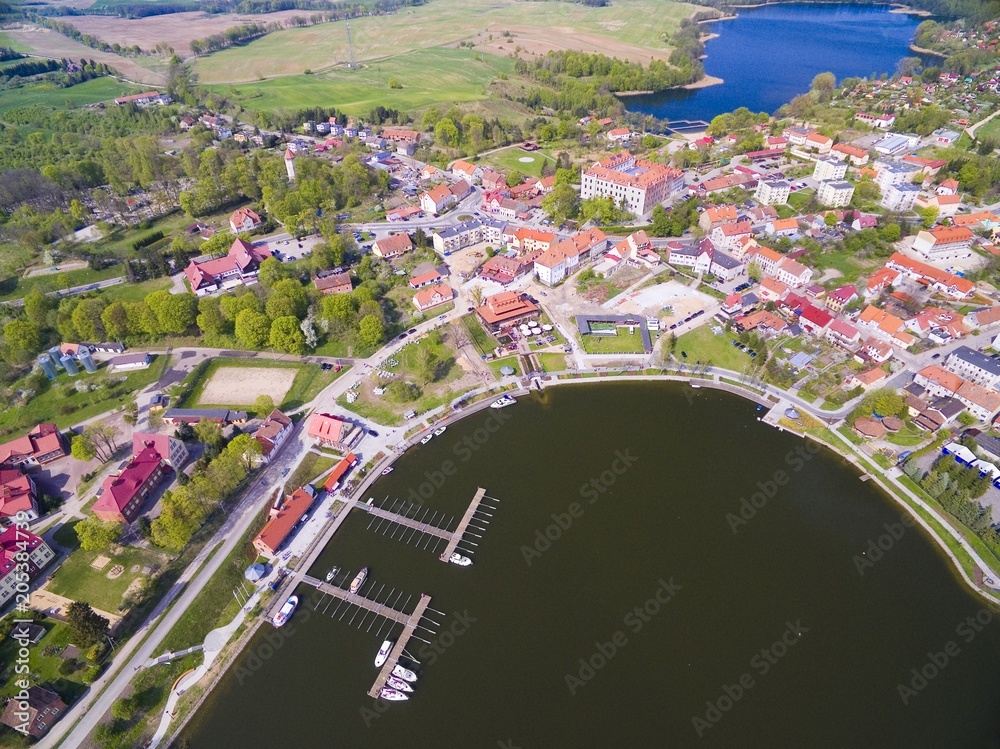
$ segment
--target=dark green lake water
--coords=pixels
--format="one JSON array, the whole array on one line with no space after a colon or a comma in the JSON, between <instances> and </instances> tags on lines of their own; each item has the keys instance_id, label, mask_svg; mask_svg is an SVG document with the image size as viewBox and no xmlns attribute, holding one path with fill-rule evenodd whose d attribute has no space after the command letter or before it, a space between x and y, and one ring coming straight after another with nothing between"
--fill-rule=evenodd
<instances>
[{"instance_id":1,"label":"dark green lake water","mask_svg":"<svg viewBox=\"0 0 1000 749\"><path fill-rule=\"evenodd\" d=\"M834 455L811 453L804 441L759 424L754 405L725 394L661 384L558 387L499 413L508 418L480 448L492 410L470 417L396 463L396 471L376 484L371 496L406 497L448 460L456 471L426 504L459 517L479 485L502 501L469 569L441 564L435 555L368 530L368 514L355 510L312 571L320 578L333 563L354 571L367 564L377 585L406 591L433 595L432 607L446 613L433 647L410 641L423 663L415 697L378 713L366 693L377 673L371 662L383 638L347 625L313 608L314 590L299 588L306 601L285 631L263 627L184 732L193 749L301 747L698 747L995 747L1000 745L1000 627L988 610L959 584L948 562L918 530L897 526L902 513ZM900 538L883 538L888 550L860 576L855 557L883 533L888 523ZM746 523L735 525L742 499L762 489L773 493ZM930 677L903 700L898 685L912 682L911 669L925 668ZM566 515L557 534L552 513ZM549 528L550 547L535 540ZM462 449L465 437L479 450Z\"/></svg>"}]
</instances>

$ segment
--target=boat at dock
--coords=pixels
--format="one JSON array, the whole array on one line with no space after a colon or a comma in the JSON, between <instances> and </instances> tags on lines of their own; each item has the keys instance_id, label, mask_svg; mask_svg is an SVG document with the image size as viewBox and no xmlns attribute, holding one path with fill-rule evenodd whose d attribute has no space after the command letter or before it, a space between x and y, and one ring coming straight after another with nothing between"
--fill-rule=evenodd
<instances>
[{"instance_id":1,"label":"boat at dock","mask_svg":"<svg viewBox=\"0 0 1000 749\"><path fill-rule=\"evenodd\" d=\"M379 693L379 698L391 701L404 701L409 699L409 696L397 690L387 687L383 687Z\"/></svg>"},{"instance_id":2,"label":"boat at dock","mask_svg":"<svg viewBox=\"0 0 1000 749\"><path fill-rule=\"evenodd\" d=\"M375 667L380 667L384 665L391 651L393 644L393 640L384 641L375 658L374 663Z\"/></svg>"},{"instance_id":3,"label":"boat at dock","mask_svg":"<svg viewBox=\"0 0 1000 749\"><path fill-rule=\"evenodd\" d=\"M439 436L443 434L446 430L447 427L441 427L433 431L434 436Z\"/></svg>"},{"instance_id":4,"label":"boat at dock","mask_svg":"<svg viewBox=\"0 0 1000 749\"><path fill-rule=\"evenodd\" d=\"M284 603L278 613L273 617L272 622L274 626L279 628L285 625L298 605L298 597L293 595Z\"/></svg>"},{"instance_id":5,"label":"boat at dock","mask_svg":"<svg viewBox=\"0 0 1000 749\"><path fill-rule=\"evenodd\" d=\"M417 680L417 675L412 671L398 664L393 667L391 674L396 677L412 683Z\"/></svg>"},{"instance_id":6,"label":"boat at dock","mask_svg":"<svg viewBox=\"0 0 1000 749\"><path fill-rule=\"evenodd\" d=\"M364 583L368 573L368 568L366 567L359 572L350 585L350 593L356 594Z\"/></svg>"},{"instance_id":7,"label":"boat at dock","mask_svg":"<svg viewBox=\"0 0 1000 749\"><path fill-rule=\"evenodd\" d=\"M473 565L473 563L471 559L456 552L449 557L448 561L453 564L464 567Z\"/></svg>"},{"instance_id":8,"label":"boat at dock","mask_svg":"<svg viewBox=\"0 0 1000 749\"><path fill-rule=\"evenodd\" d=\"M394 470L392 466L390 466L383 470L381 473L382 476L388 475Z\"/></svg>"},{"instance_id":9,"label":"boat at dock","mask_svg":"<svg viewBox=\"0 0 1000 749\"><path fill-rule=\"evenodd\" d=\"M413 687L406 681L393 676L389 676L386 681L386 683L389 687L402 692L413 693Z\"/></svg>"},{"instance_id":10,"label":"boat at dock","mask_svg":"<svg viewBox=\"0 0 1000 749\"><path fill-rule=\"evenodd\" d=\"M517 402L512 396L505 395L500 398L492 403L491 403L490 407L494 409L498 409L513 405Z\"/></svg>"},{"instance_id":11,"label":"boat at dock","mask_svg":"<svg viewBox=\"0 0 1000 749\"><path fill-rule=\"evenodd\" d=\"M425 444L429 442L433 437L433 434L429 434L422 438L421 438L420 442L421 444Z\"/></svg>"},{"instance_id":12,"label":"boat at dock","mask_svg":"<svg viewBox=\"0 0 1000 749\"><path fill-rule=\"evenodd\" d=\"M338 573L339 575L340 568L337 566L333 566L328 572L325 578L325 582L329 583L335 578Z\"/></svg>"}]
</instances>

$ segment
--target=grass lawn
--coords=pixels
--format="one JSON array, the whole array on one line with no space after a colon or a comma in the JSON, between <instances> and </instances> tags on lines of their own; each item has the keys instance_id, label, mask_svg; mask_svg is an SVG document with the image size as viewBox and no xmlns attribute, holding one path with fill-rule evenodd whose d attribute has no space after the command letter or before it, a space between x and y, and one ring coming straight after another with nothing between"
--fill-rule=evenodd
<instances>
[{"instance_id":1,"label":"grass lawn","mask_svg":"<svg viewBox=\"0 0 1000 749\"><path fill-rule=\"evenodd\" d=\"M109 279L122 277L124 273L124 265L116 264L97 271L85 268L59 273L54 273L46 275L38 275L27 278L17 277L10 277L0 282L0 301L22 298L33 289L38 289L44 292L53 292Z\"/></svg>"},{"instance_id":2,"label":"grass lawn","mask_svg":"<svg viewBox=\"0 0 1000 749\"><path fill-rule=\"evenodd\" d=\"M52 687L68 702L74 701L86 691L81 677L92 664L84 660L82 656L77 660L77 670L68 675L61 674L59 668L65 662L57 655L64 647L74 643L74 637L68 625L52 619L47 619L40 623L49 631L37 645L31 646L28 664L30 669L30 683L35 684L45 684ZM17 665L18 641L6 638L0 645L0 694L0 698L16 694L18 690L15 680L29 675L18 676L14 670ZM16 745L5 742L9 736L6 732L3 736L4 745Z\"/></svg>"},{"instance_id":3,"label":"grass lawn","mask_svg":"<svg viewBox=\"0 0 1000 749\"><path fill-rule=\"evenodd\" d=\"M740 372L752 360L747 354L733 346L730 342L735 336L731 334L714 335L707 324L677 338L674 354L680 361L688 363L702 362ZM687 358L682 357L681 352L686 352Z\"/></svg>"},{"instance_id":4,"label":"grass lawn","mask_svg":"<svg viewBox=\"0 0 1000 749\"><path fill-rule=\"evenodd\" d=\"M982 126L975 131L977 139L985 139L1000 137L1000 115L998 115ZM968 136L962 135L967 139Z\"/></svg>"},{"instance_id":5,"label":"grass lawn","mask_svg":"<svg viewBox=\"0 0 1000 749\"><path fill-rule=\"evenodd\" d=\"M205 407L214 406L219 407L246 406L246 404L209 404L200 402L203 390L214 374L221 368L237 367L298 369L294 380L283 401L277 407L283 409L295 409L312 400L324 389L347 371L346 367L339 372L332 370L323 371L318 364L281 361L263 358L237 358L217 357L195 370L189 378L186 391L178 403L178 407Z\"/></svg>"},{"instance_id":6,"label":"grass lawn","mask_svg":"<svg viewBox=\"0 0 1000 749\"><path fill-rule=\"evenodd\" d=\"M101 296L109 301L131 301L135 302L144 300L147 295L156 291L170 288L172 284L170 277L157 278L138 283L124 283L109 287L101 292Z\"/></svg>"},{"instance_id":7,"label":"grass lawn","mask_svg":"<svg viewBox=\"0 0 1000 749\"><path fill-rule=\"evenodd\" d=\"M25 433L40 422L53 422L63 429L87 419L118 408L135 392L160 379L169 358L158 354L153 360L149 368L121 374L109 373L105 364L94 375L83 372L72 378L63 373L23 406L0 411L0 432L15 436ZM85 385L94 389L83 393L79 388Z\"/></svg>"},{"instance_id":8,"label":"grass lawn","mask_svg":"<svg viewBox=\"0 0 1000 749\"><path fill-rule=\"evenodd\" d=\"M520 374L520 368L517 356L504 357L506 358L492 360L487 363L497 380L503 379L504 375L501 375L500 370L503 367L508 366L514 369L516 374Z\"/></svg>"},{"instance_id":9,"label":"grass lawn","mask_svg":"<svg viewBox=\"0 0 1000 749\"><path fill-rule=\"evenodd\" d=\"M89 566L100 553L79 549L72 553L56 571L46 588L54 593L74 600L85 601L95 607L114 614L122 602L125 591L135 579L142 576L141 567L163 565L166 559L157 554L133 547L125 547L120 554L104 553L112 561L100 571ZM107 574L116 563L125 566L125 571L115 579L109 579ZM139 570L133 572L133 566L139 566Z\"/></svg>"},{"instance_id":10,"label":"grass lawn","mask_svg":"<svg viewBox=\"0 0 1000 749\"><path fill-rule=\"evenodd\" d=\"M811 188L807 188L802 190L797 191L790 194L788 199L787 204L800 213L811 200L815 191Z\"/></svg>"},{"instance_id":11,"label":"grass lawn","mask_svg":"<svg viewBox=\"0 0 1000 749\"><path fill-rule=\"evenodd\" d=\"M618 327L616 336L590 334L580 336L580 342L586 352L592 354L644 353L641 335L637 326L630 335L627 327Z\"/></svg>"},{"instance_id":12,"label":"grass lawn","mask_svg":"<svg viewBox=\"0 0 1000 749\"><path fill-rule=\"evenodd\" d=\"M108 77L94 79L68 88L61 88L50 82L46 81L31 83L20 88L0 90L0 115L14 108L36 105L62 109L70 109L113 99L116 97L139 91L137 87L119 82ZM1 39L0 46L11 46Z\"/></svg>"},{"instance_id":13,"label":"grass lawn","mask_svg":"<svg viewBox=\"0 0 1000 749\"><path fill-rule=\"evenodd\" d=\"M305 108L317 101L336 101L338 109L349 114L366 114L378 105L408 111L437 104L473 101L486 97L488 84L502 74L509 74L513 69L513 62L502 57L466 49L436 47L368 61L355 70L338 67L307 75L293 75L254 82L209 86L210 90L239 101L247 109L263 111L296 110ZM402 88L390 88L389 79L394 79Z\"/></svg>"},{"instance_id":14,"label":"grass lawn","mask_svg":"<svg viewBox=\"0 0 1000 749\"><path fill-rule=\"evenodd\" d=\"M0 46L9 48L17 52L26 53L31 51L31 49L25 45L17 41L9 35L4 33L0 32Z\"/></svg>"},{"instance_id":15,"label":"grass lawn","mask_svg":"<svg viewBox=\"0 0 1000 749\"><path fill-rule=\"evenodd\" d=\"M861 261L846 253L838 252L811 253L806 261L814 269L819 277L828 268L833 268L843 273L843 279L838 279L838 284L855 282L859 276L866 272L867 266Z\"/></svg>"},{"instance_id":16,"label":"grass lawn","mask_svg":"<svg viewBox=\"0 0 1000 749\"><path fill-rule=\"evenodd\" d=\"M569 368L567 364L567 355L563 354L549 353L543 353L537 355L538 360L545 372L556 372L565 370Z\"/></svg>"},{"instance_id":17,"label":"grass lawn","mask_svg":"<svg viewBox=\"0 0 1000 749\"><path fill-rule=\"evenodd\" d=\"M351 403L347 401L346 397L342 396L337 401L340 406L368 420L387 426L400 426L403 422L402 417L389 406L360 400Z\"/></svg>"},{"instance_id":18,"label":"grass lawn","mask_svg":"<svg viewBox=\"0 0 1000 749\"><path fill-rule=\"evenodd\" d=\"M290 493L296 489L311 482L338 462L340 459L327 455L319 455L311 451L306 453L288 479L285 485L285 492Z\"/></svg>"},{"instance_id":19,"label":"grass lawn","mask_svg":"<svg viewBox=\"0 0 1000 749\"><path fill-rule=\"evenodd\" d=\"M527 176L540 177L542 168L545 163L555 166L555 159L544 150L540 150L532 152L526 152L515 146L500 151L489 155L476 162L494 166L498 171L506 173L512 170L516 170ZM522 159L530 159L530 161L522 161Z\"/></svg>"},{"instance_id":20,"label":"grass lawn","mask_svg":"<svg viewBox=\"0 0 1000 749\"><path fill-rule=\"evenodd\" d=\"M481 355L491 355L496 347L496 343L485 330L479 322L478 317L475 313L469 313L461 318L461 322L468 332L473 345Z\"/></svg>"}]
</instances>

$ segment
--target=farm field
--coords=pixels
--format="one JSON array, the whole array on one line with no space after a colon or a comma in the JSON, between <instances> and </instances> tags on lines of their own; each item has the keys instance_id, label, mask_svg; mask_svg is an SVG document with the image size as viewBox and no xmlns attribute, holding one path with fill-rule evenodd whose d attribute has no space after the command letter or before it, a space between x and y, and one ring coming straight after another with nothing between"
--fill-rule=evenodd
<instances>
[{"instance_id":1,"label":"farm field","mask_svg":"<svg viewBox=\"0 0 1000 749\"><path fill-rule=\"evenodd\" d=\"M482 99L486 97L488 84L499 75L513 70L513 62L503 58L470 50L437 48L397 55L367 63L359 69L351 70L341 67L310 75L294 75L247 84L207 86L208 89L240 101L245 108L262 111L295 110L318 104L331 104L347 114L366 114L373 108L380 105L405 111L431 105ZM403 88L389 88L389 78L394 78Z\"/></svg>"},{"instance_id":2,"label":"farm field","mask_svg":"<svg viewBox=\"0 0 1000 749\"><path fill-rule=\"evenodd\" d=\"M661 34L670 33L696 8L684 3L664 3L651 0L625 0L612 6L597 8L567 3L525 3L514 0L434 0L426 5L404 8L392 15L359 18L351 20L351 34L357 61L370 61L424 48L453 45L466 40L483 43L484 51L506 57L518 46L528 54L543 54L554 49L575 49L644 62L655 56L665 60L671 51L662 41ZM306 69L322 70L348 62L349 55L344 22L331 22L310 27L279 31L245 45L227 49L199 59L194 67L203 83L243 82L304 73Z\"/></svg>"},{"instance_id":3,"label":"farm field","mask_svg":"<svg viewBox=\"0 0 1000 749\"><path fill-rule=\"evenodd\" d=\"M63 109L83 106L109 100L138 90L135 86L121 83L111 78L106 77L94 79L68 88L61 88L49 82L33 83L17 89L0 89L0 115L14 108L37 105Z\"/></svg>"}]
</instances>

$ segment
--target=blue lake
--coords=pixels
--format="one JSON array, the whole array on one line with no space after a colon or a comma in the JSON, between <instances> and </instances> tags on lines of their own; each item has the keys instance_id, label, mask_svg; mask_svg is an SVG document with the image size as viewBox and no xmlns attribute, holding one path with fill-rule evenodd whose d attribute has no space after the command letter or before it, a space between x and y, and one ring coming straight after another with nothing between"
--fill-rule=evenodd
<instances>
[{"instance_id":1,"label":"blue lake","mask_svg":"<svg viewBox=\"0 0 1000 749\"><path fill-rule=\"evenodd\" d=\"M705 29L719 35L706 43L704 66L707 74L723 79L723 84L693 90L677 89L646 96L636 96L623 99L629 110L671 120L711 120L714 116L744 106L755 112L772 113L797 95L808 91L813 77L820 72L833 71L838 81L846 77L893 73L899 60L915 54L908 50L920 19L909 15L890 12L891 6L863 6L847 4L790 4L738 10L738 18L706 24Z\"/></svg>"}]
</instances>

